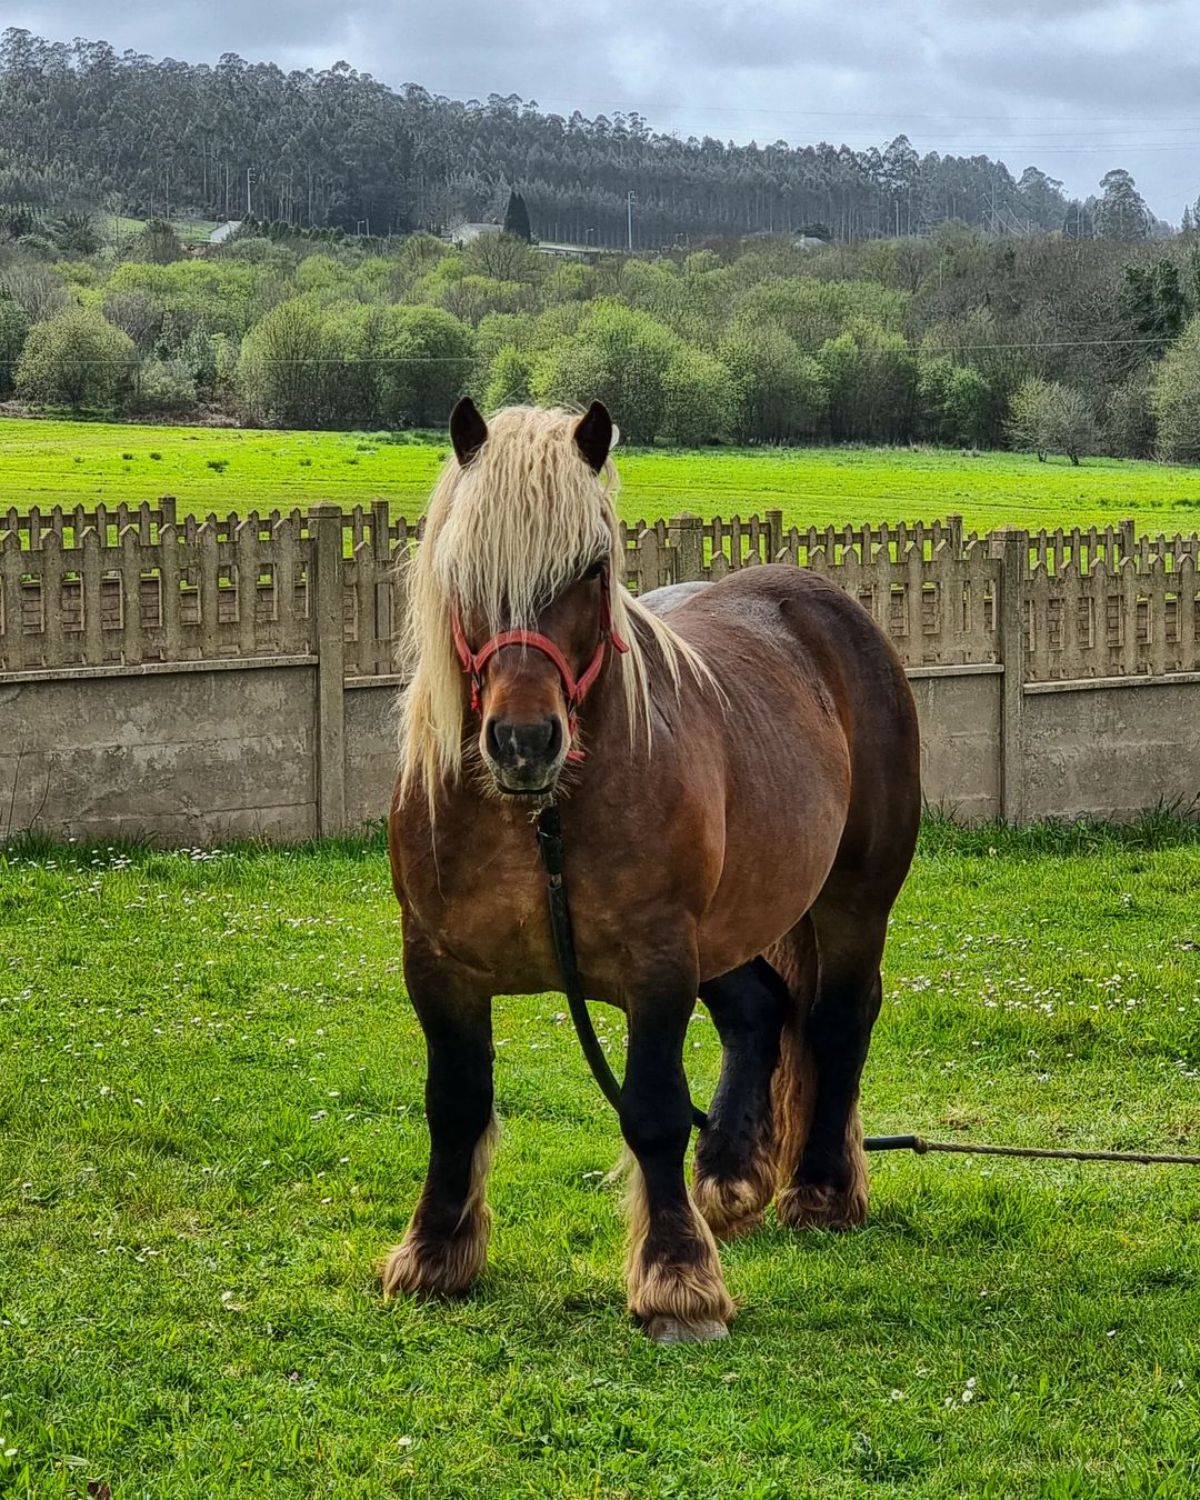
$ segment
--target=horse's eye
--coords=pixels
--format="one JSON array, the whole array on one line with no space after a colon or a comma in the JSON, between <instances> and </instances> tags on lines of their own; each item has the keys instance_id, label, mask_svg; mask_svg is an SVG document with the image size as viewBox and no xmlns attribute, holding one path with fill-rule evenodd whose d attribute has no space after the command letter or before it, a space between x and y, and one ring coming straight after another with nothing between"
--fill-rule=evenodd
<instances>
[{"instance_id":1,"label":"horse's eye","mask_svg":"<svg viewBox=\"0 0 1200 1500\"><path fill-rule=\"evenodd\" d=\"M590 565L583 575L584 580L594 580L600 577L604 568L604 564L603 560L599 560Z\"/></svg>"}]
</instances>

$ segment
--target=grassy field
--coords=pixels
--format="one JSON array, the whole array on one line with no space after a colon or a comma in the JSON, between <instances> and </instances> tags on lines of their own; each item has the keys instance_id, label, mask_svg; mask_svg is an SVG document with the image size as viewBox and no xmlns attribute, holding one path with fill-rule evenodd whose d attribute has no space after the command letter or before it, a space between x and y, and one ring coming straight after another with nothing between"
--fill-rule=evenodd
<instances>
[{"instance_id":1,"label":"grassy field","mask_svg":"<svg viewBox=\"0 0 1200 1500\"><path fill-rule=\"evenodd\" d=\"M100 221L101 230L113 241L130 240L145 228L147 220L121 215L104 215ZM175 219L170 222L181 242L195 244L207 242L211 233L218 225L217 220Z\"/></svg>"},{"instance_id":2,"label":"grassy field","mask_svg":"<svg viewBox=\"0 0 1200 1500\"><path fill-rule=\"evenodd\" d=\"M619 1139L554 996L497 1003L498 1098L505 1128L491 1190L497 1220L490 1271L474 1297L457 1305L379 1304L372 1262L401 1233L423 1175L422 1046L399 978L397 921L379 845L342 843L297 852L159 853L26 847L0 867L0 1491L35 1496L309 1496L950 1497L1194 1497L1200 1486L1200 1176L1194 1170L906 1157L875 1158L873 1222L850 1236L795 1236L772 1225L723 1251L729 1284L744 1309L724 1344L654 1347L627 1323L620 1281L621 1229L613 1191L602 1184ZM864 1087L868 1128L987 1140L1195 1150L1200 1139L1200 838L1172 825L1121 834L930 830L894 921L882 1018ZM717 1061L712 1025L698 1019L689 1063L697 1098L708 1097Z\"/></svg>"},{"instance_id":3,"label":"grassy field","mask_svg":"<svg viewBox=\"0 0 1200 1500\"><path fill-rule=\"evenodd\" d=\"M1133 515L1146 530L1190 531L1200 527L1200 469L1096 458L1074 469L1063 459L1040 464L1030 455L999 453L967 457L955 451L845 449L630 451L618 454L623 486L619 507L626 519L650 519L684 510L727 515L781 507L789 523L816 524L963 516L969 528L984 530L1007 523L1038 527L1102 524ZM207 512L308 504L325 499L348 505L386 496L396 511L415 516L423 506L446 450L443 442L404 434L342 434L104 424L11 418L0 423L0 507L138 501L172 492L186 511Z\"/></svg>"}]
</instances>

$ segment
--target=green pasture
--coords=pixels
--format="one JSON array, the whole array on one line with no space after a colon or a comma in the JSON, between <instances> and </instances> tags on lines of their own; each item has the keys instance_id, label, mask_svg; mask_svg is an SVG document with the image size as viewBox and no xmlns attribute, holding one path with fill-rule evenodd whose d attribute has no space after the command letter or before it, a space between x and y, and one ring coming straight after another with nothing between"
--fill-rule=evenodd
<instances>
[{"instance_id":1,"label":"green pasture","mask_svg":"<svg viewBox=\"0 0 1200 1500\"><path fill-rule=\"evenodd\" d=\"M722 1251L729 1283L743 1310L723 1344L652 1347L623 1311L618 1195L602 1180L618 1154L617 1125L588 1075L557 995L496 1002L498 1102L504 1128L490 1191L496 1219L490 1270L474 1296L458 1304L380 1304L372 1265L401 1234L423 1177L422 1044L401 983L398 930L382 847L368 840L290 851L174 852L23 845L0 861L0 1493L26 1496L283 1497L854 1497L1186 1497L1200 1493L1200 1177L1195 1170L892 1156L873 1160L873 1220L847 1236L765 1229ZM886 967L886 999L864 1086L867 1127L973 1140L1197 1151L1200 1133L1200 834L1164 819L1128 832L930 828L895 917ZM718 1062L712 1025L700 1013L687 1059L697 1097L707 1098Z\"/></svg>"},{"instance_id":2,"label":"green pasture","mask_svg":"<svg viewBox=\"0 0 1200 1500\"><path fill-rule=\"evenodd\" d=\"M1190 531L1200 527L1200 469L1094 457L1076 469L1060 458L1042 464L1029 454L993 453L972 456L949 450L834 448L765 450L619 451L622 514L629 520L655 518L684 510L729 516L781 507L789 523L812 524L930 519L960 512L969 528L985 530L1006 524L1040 527L1104 524L1132 515L1147 531ZM395 511L414 516L424 504L447 446L441 439L411 434L351 434L13 419L0 421L0 507L150 500L174 493L185 511L240 511L332 501L348 506L386 497Z\"/></svg>"},{"instance_id":3,"label":"green pasture","mask_svg":"<svg viewBox=\"0 0 1200 1500\"><path fill-rule=\"evenodd\" d=\"M99 221L101 229L110 239L119 241L132 238L144 229L147 221L143 219L121 215L103 215ZM219 220L176 219L169 221L179 239L185 243L198 244L207 242L211 233L217 227Z\"/></svg>"}]
</instances>

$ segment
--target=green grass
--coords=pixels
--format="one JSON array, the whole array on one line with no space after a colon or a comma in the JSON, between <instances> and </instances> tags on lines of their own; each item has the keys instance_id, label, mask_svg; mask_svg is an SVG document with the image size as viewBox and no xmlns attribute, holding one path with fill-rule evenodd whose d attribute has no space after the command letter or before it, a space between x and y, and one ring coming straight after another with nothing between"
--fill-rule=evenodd
<instances>
[{"instance_id":1,"label":"green grass","mask_svg":"<svg viewBox=\"0 0 1200 1500\"><path fill-rule=\"evenodd\" d=\"M144 219L118 215L104 215L100 221L101 229L110 239L118 241L128 239L140 233L148 222ZM171 223L178 237L185 243L206 243L219 220L173 219Z\"/></svg>"},{"instance_id":2,"label":"green grass","mask_svg":"<svg viewBox=\"0 0 1200 1500\"><path fill-rule=\"evenodd\" d=\"M684 510L725 515L782 507L788 522L802 525L941 517L960 512L969 528L984 530L1006 524L1040 527L1104 524L1133 515L1146 530L1189 531L1200 528L1200 469L1092 458L1076 469L1061 460L1040 464L1030 455L996 453L970 457L951 450L834 449L657 451L633 450L617 454L623 483L619 509L627 519L650 519ZM241 511L331 500L347 506L385 496L395 511L413 516L423 508L446 448L443 440L411 435L310 433L10 419L0 424L0 506L137 502L173 492L185 511Z\"/></svg>"},{"instance_id":3,"label":"green grass","mask_svg":"<svg viewBox=\"0 0 1200 1500\"><path fill-rule=\"evenodd\" d=\"M498 1100L505 1127L491 1186L496 1223L490 1269L474 1297L456 1305L380 1305L372 1263L403 1232L425 1165L421 1041L399 979L398 926L379 844L345 842L307 850L201 855L23 846L0 869L0 1491L35 1496L194 1497L327 1496L1048 1497L1194 1496L1200 1488L1200 1179L1195 1170L889 1156L873 1161L873 1221L860 1233L798 1236L772 1226L722 1252L729 1285L744 1309L724 1344L655 1348L627 1323L620 1282L621 1230L615 1194L600 1181L618 1153L616 1123L589 1078L557 996L496 1002ZM1200 1132L1200 837L1163 818L1138 830L963 831L933 823L893 922L884 1008L864 1085L867 1127L973 1140L1195 1150ZM698 1020L688 1062L697 1098L707 1098L718 1063L711 1024Z\"/></svg>"}]
</instances>

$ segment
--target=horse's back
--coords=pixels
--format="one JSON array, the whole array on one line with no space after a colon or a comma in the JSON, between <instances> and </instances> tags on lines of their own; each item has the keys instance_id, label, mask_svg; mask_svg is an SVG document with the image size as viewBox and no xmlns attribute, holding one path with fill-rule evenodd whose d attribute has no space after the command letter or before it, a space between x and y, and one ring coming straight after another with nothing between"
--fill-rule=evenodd
<instances>
[{"instance_id":1,"label":"horse's back","mask_svg":"<svg viewBox=\"0 0 1200 1500\"><path fill-rule=\"evenodd\" d=\"M719 677L727 655L740 655L748 641L756 638L769 658L777 652L792 660L799 649L838 667L840 674L854 680L868 679L878 689L892 689L905 684L904 670L891 643L867 610L845 591L818 574L787 564L770 564L741 569L717 583L697 582L663 587L644 596L643 604L666 620L679 635L697 647ZM905 686L900 698L911 702Z\"/></svg>"},{"instance_id":2,"label":"horse's back","mask_svg":"<svg viewBox=\"0 0 1200 1500\"><path fill-rule=\"evenodd\" d=\"M845 851L853 857L878 841L905 846L914 838L920 812L919 736L915 706L902 663L888 638L867 610L835 583L794 565L778 564L741 569L717 583L660 590L653 604L679 635L692 644L739 709L754 704L760 713L775 715L775 727L805 737L826 735L835 720L845 745L849 776Z\"/></svg>"}]
</instances>

